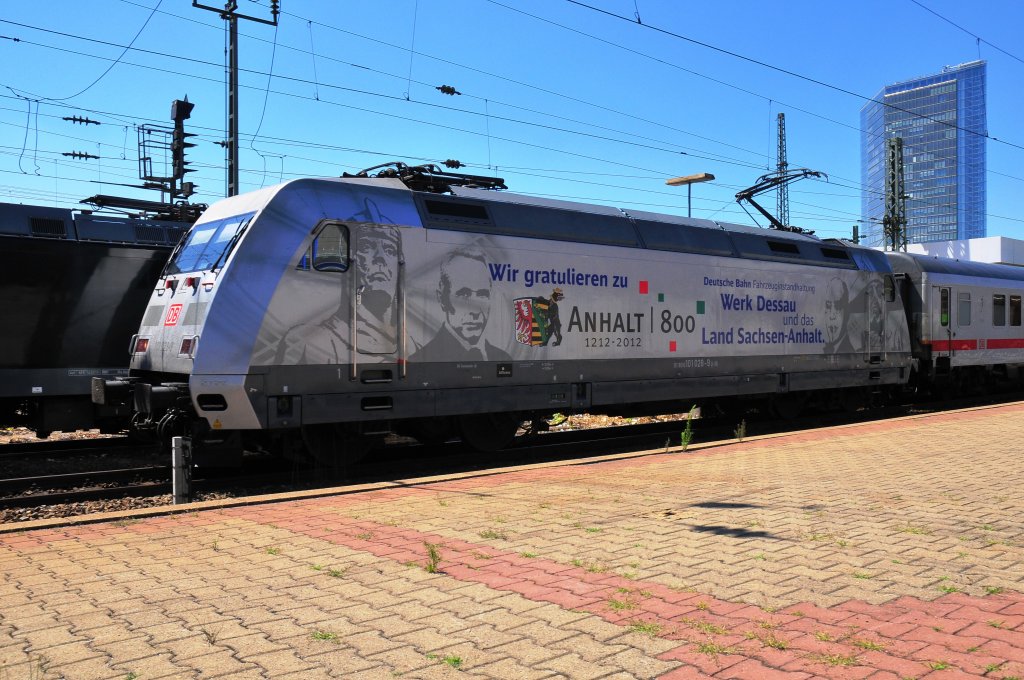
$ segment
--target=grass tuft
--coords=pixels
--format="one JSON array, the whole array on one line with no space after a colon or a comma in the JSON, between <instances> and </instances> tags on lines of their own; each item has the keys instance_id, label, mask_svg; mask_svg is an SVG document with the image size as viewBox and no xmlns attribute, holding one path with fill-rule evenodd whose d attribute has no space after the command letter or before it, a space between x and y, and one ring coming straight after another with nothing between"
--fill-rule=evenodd
<instances>
[{"instance_id":1,"label":"grass tuft","mask_svg":"<svg viewBox=\"0 0 1024 680\"><path fill-rule=\"evenodd\" d=\"M704 620L684 618L682 622L686 625L705 634L725 634L728 632L725 628Z\"/></svg>"},{"instance_id":2,"label":"grass tuft","mask_svg":"<svg viewBox=\"0 0 1024 680\"><path fill-rule=\"evenodd\" d=\"M789 646L789 642L774 635L774 633L770 633L760 638L760 640L765 647L781 650L786 650Z\"/></svg>"},{"instance_id":3,"label":"grass tuft","mask_svg":"<svg viewBox=\"0 0 1024 680\"><path fill-rule=\"evenodd\" d=\"M696 651L703 654L714 657L720 654L728 654L733 653L733 649L717 643L709 641L696 644Z\"/></svg>"},{"instance_id":4,"label":"grass tuft","mask_svg":"<svg viewBox=\"0 0 1024 680\"><path fill-rule=\"evenodd\" d=\"M424 546L427 552L427 562L424 568L428 573L433 574L439 573L438 566L441 560L441 554L438 545L427 542L424 542Z\"/></svg>"},{"instance_id":5,"label":"grass tuft","mask_svg":"<svg viewBox=\"0 0 1024 680\"><path fill-rule=\"evenodd\" d=\"M850 642L857 647L869 651L880 651L886 648L884 644L872 640L864 639L855 639Z\"/></svg>"},{"instance_id":6,"label":"grass tuft","mask_svg":"<svg viewBox=\"0 0 1024 680\"><path fill-rule=\"evenodd\" d=\"M854 655L828 654L819 654L811 657L813 659L831 666L849 666L856 665L859 659Z\"/></svg>"},{"instance_id":7,"label":"grass tuft","mask_svg":"<svg viewBox=\"0 0 1024 680\"><path fill-rule=\"evenodd\" d=\"M629 626L629 631L631 632L643 634L652 637L658 635L661 631L661 626L655 623L638 622Z\"/></svg>"},{"instance_id":8,"label":"grass tuft","mask_svg":"<svg viewBox=\"0 0 1024 680\"><path fill-rule=\"evenodd\" d=\"M479 537L486 539L504 540L508 540L508 536L505 532L492 529L488 529L479 533Z\"/></svg>"},{"instance_id":9,"label":"grass tuft","mask_svg":"<svg viewBox=\"0 0 1024 680\"><path fill-rule=\"evenodd\" d=\"M697 410L697 406L693 405L690 410L687 418L685 428L681 433L680 440L681 448L683 452L687 451L689 445L693 438L694 434L692 425Z\"/></svg>"}]
</instances>

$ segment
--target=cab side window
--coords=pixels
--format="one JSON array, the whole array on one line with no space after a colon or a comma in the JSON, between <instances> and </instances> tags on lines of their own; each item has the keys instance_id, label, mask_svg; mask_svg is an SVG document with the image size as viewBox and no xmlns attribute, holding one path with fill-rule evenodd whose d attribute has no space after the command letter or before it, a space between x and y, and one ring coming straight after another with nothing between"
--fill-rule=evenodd
<instances>
[{"instance_id":1,"label":"cab side window","mask_svg":"<svg viewBox=\"0 0 1024 680\"><path fill-rule=\"evenodd\" d=\"M297 269L305 271L311 270L333 272L346 272L350 265L349 242L349 232L346 226L335 223L328 223L320 228L310 247L298 263Z\"/></svg>"},{"instance_id":2,"label":"cab side window","mask_svg":"<svg viewBox=\"0 0 1024 680\"><path fill-rule=\"evenodd\" d=\"M1021 296L1017 295L1010 295L1010 326L1021 326Z\"/></svg>"}]
</instances>

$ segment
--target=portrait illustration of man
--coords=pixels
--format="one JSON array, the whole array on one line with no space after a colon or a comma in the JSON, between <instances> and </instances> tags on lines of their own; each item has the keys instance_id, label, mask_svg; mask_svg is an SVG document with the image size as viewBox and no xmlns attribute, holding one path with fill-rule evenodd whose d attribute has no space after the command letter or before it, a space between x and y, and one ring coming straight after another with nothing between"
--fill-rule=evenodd
<instances>
[{"instance_id":1,"label":"portrait illustration of man","mask_svg":"<svg viewBox=\"0 0 1024 680\"><path fill-rule=\"evenodd\" d=\"M881 281L876 279L871 281L865 289L867 312L868 319L865 343L865 348L870 352L879 352L883 350L885 317L885 308L883 300L883 287Z\"/></svg>"},{"instance_id":2,"label":"portrait illustration of man","mask_svg":"<svg viewBox=\"0 0 1024 680\"><path fill-rule=\"evenodd\" d=\"M849 294L847 284L839 278L832 278L826 290L825 311L825 332L826 342L824 346L825 353L844 353L854 351L848 332L849 302Z\"/></svg>"},{"instance_id":3,"label":"portrait illustration of man","mask_svg":"<svg viewBox=\"0 0 1024 680\"><path fill-rule=\"evenodd\" d=\"M359 353L370 354L391 354L397 351L397 290L401 249L399 231L392 227L378 227L371 231L366 228L360 229L353 245L353 251L359 285L363 287L357 296L359 307L357 311L357 345Z\"/></svg>"},{"instance_id":4,"label":"portrait illustration of man","mask_svg":"<svg viewBox=\"0 0 1024 680\"><path fill-rule=\"evenodd\" d=\"M445 319L433 338L410 356L410 362L423 361L509 361L512 357L508 353L486 340L484 335L491 310L491 278L484 255L480 250L467 248L454 251L442 261L436 296Z\"/></svg>"},{"instance_id":5,"label":"portrait illustration of man","mask_svg":"<svg viewBox=\"0 0 1024 680\"><path fill-rule=\"evenodd\" d=\"M309 254L299 266L328 272L339 277L339 304L331 315L318 322L300 324L289 329L277 346L275 364L335 364L352 363L351 308L355 304L356 331L355 336L356 350L365 362L369 357L394 355L398 348L398 295L399 271L402 260L400 231L394 226L377 224L357 224L350 226L329 224L318 236ZM318 266L318 254L331 252L333 248L337 250L336 264ZM368 200L366 213L377 221L383 220L372 201ZM352 298L353 288L356 292L354 304ZM351 233L351 243L345 238Z\"/></svg>"}]
</instances>

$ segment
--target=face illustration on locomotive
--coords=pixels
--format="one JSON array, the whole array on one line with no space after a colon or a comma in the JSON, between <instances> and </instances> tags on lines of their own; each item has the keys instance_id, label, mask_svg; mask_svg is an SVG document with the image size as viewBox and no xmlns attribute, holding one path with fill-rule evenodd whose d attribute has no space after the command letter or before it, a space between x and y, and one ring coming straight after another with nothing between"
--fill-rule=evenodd
<instances>
[{"instance_id":1,"label":"face illustration on locomotive","mask_svg":"<svg viewBox=\"0 0 1024 680\"><path fill-rule=\"evenodd\" d=\"M848 323L849 291L846 283L840 277L829 280L825 303L825 333L827 340L825 347L826 351L831 353L852 351L852 345L848 333Z\"/></svg>"},{"instance_id":2,"label":"face illustration on locomotive","mask_svg":"<svg viewBox=\"0 0 1024 680\"><path fill-rule=\"evenodd\" d=\"M492 311L492 283L485 253L477 247L465 247L454 251L443 259L440 265L436 289L436 300L443 319L432 338L410 356L410 362L414 364L419 361L508 361L511 357L506 351L493 344L484 337Z\"/></svg>"},{"instance_id":3,"label":"face illustration on locomotive","mask_svg":"<svg viewBox=\"0 0 1024 680\"><path fill-rule=\"evenodd\" d=\"M349 296L344 286L337 287L338 306L325 318L298 324L289 329L278 342L273 364L344 364L353 345L361 355L393 355L397 350L398 316L398 280L401 257L401 239L397 228L385 225L373 230L359 230L351 243L348 229L343 224L329 223L321 229L297 268L300 272L311 270L344 273L353 265L361 283L356 304L356 336L353 343Z\"/></svg>"}]
</instances>

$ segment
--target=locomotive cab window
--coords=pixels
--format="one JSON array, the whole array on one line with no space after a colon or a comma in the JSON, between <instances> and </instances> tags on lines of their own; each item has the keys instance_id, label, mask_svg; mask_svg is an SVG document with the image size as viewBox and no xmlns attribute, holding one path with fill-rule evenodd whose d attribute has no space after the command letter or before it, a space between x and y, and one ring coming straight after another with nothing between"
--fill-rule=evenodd
<instances>
[{"instance_id":1,"label":"locomotive cab window","mask_svg":"<svg viewBox=\"0 0 1024 680\"><path fill-rule=\"evenodd\" d=\"M349 268L349 231L346 226L335 223L328 223L320 228L310 247L303 256L297 265L297 269L307 271L311 269L318 271L343 272Z\"/></svg>"},{"instance_id":2,"label":"locomotive cab window","mask_svg":"<svg viewBox=\"0 0 1024 680\"><path fill-rule=\"evenodd\" d=\"M884 297L887 302L895 302L896 298L896 292L895 281L891 275L886 275L884 278Z\"/></svg>"},{"instance_id":3,"label":"locomotive cab window","mask_svg":"<svg viewBox=\"0 0 1024 680\"><path fill-rule=\"evenodd\" d=\"M993 294L992 312L993 324L995 326L1006 326L1006 296L1002 294Z\"/></svg>"},{"instance_id":4,"label":"locomotive cab window","mask_svg":"<svg viewBox=\"0 0 1024 680\"><path fill-rule=\"evenodd\" d=\"M963 291L958 294L958 326L971 326L971 294Z\"/></svg>"},{"instance_id":5,"label":"locomotive cab window","mask_svg":"<svg viewBox=\"0 0 1024 680\"><path fill-rule=\"evenodd\" d=\"M1017 295L1010 295L1010 326L1021 326L1021 296Z\"/></svg>"},{"instance_id":6,"label":"locomotive cab window","mask_svg":"<svg viewBox=\"0 0 1024 680\"><path fill-rule=\"evenodd\" d=\"M184 241L168 263L165 274L201 271L218 268L225 263L229 254L244 232L254 213L250 213L196 225L188 232Z\"/></svg>"}]
</instances>

